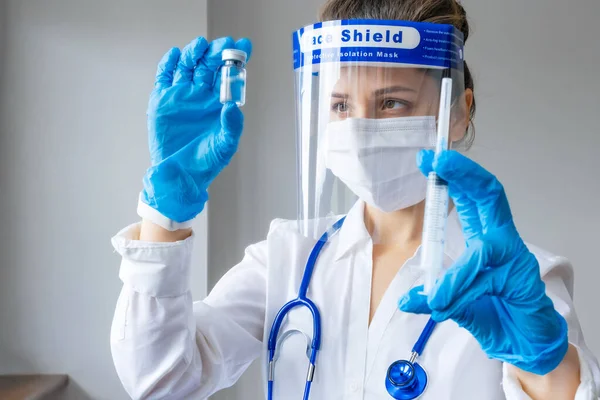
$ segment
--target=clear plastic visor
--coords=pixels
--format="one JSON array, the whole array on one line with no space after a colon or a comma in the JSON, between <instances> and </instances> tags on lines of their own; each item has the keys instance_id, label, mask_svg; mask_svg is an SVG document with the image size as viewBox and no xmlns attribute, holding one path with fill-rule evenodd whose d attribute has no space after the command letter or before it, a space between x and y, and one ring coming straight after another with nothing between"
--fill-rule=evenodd
<instances>
[{"instance_id":1,"label":"clear plastic visor","mask_svg":"<svg viewBox=\"0 0 600 400\"><path fill-rule=\"evenodd\" d=\"M352 61L352 51L365 51L330 47L319 52L315 62L305 59L303 65L295 71L297 152L298 224L301 234L317 240L342 217L347 216L345 224L351 223L357 229L365 228L376 244L400 240L398 232L390 231L390 221L416 221L423 215L427 181L417 167L416 156L421 149L435 147L442 78L452 78L453 90L450 129L451 147L459 147L467 131L469 118L466 104L462 69L440 66L430 66L401 60L367 62L359 55ZM374 55L394 57L396 52L392 49ZM415 213L415 218L405 218L409 213Z\"/></svg>"}]
</instances>

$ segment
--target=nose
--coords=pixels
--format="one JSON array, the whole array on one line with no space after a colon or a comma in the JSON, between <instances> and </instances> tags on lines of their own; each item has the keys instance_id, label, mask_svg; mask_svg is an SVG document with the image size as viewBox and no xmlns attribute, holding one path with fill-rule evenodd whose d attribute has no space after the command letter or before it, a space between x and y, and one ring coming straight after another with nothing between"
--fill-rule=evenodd
<instances>
[{"instance_id":1,"label":"nose","mask_svg":"<svg viewBox=\"0 0 600 400\"><path fill-rule=\"evenodd\" d=\"M375 107L371 106L366 101L354 105L354 110L353 108L351 117L356 118L367 118L372 119L377 118L377 113Z\"/></svg>"}]
</instances>

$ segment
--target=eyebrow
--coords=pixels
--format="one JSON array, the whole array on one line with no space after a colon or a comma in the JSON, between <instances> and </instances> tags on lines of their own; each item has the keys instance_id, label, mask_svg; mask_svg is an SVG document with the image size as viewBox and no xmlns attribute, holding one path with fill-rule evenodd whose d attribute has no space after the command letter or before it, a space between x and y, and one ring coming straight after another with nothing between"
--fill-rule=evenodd
<instances>
[{"instance_id":1,"label":"eyebrow","mask_svg":"<svg viewBox=\"0 0 600 400\"><path fill-rule=\"evenodd\" d=\"M377 96L381 96L381 95L399 92L417 92L414 89L403 86L396 85L398 86L392 86L379 89L373 91L373 95Z\"/></svg>"},{"instance_id":2,"label":"eyebrow","mask_svg":"<svg viewBox=\"0 0 600 400\"><path fill-rule=\"evenodd\" d=\"M415 93L417 91L415 90L404 86L400 86L392 86L379 89L373 91L373 96L379 96L392 93L403 92L411 92ZM332 98L337 98L346 99L350 97L349 95L342 93L337 92L333 92L331 95Z\"/></svg>"},{"instance_id":3,"label":"eyebrow","mask_svg":"<svg viewBox=\"0 0 600 400\"><path fill-rule=\"evenodd\" d=\"M338 98L345 99L349 97L347 94L345 94L337 92L333 92L331 95L331 98Z\"/></svg>"}]
</instances>

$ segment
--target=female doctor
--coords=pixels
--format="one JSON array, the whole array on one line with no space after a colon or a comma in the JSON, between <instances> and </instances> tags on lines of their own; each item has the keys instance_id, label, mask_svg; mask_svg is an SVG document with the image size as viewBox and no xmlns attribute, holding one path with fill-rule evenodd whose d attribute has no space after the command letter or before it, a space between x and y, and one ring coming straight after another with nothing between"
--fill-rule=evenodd
<instances>
[{"instance_id":1,"label":"female doctor","mask_svg":"<svg viewBox=\"0 0 600 400\"><path fill-rule=\"evenodd\" d=\"M472 133L469 129L475 107L472 78L466 64L449 65L446 73L433 64L417 68L342 62L296 65L300 115L299 139L302 198L309 198L298 221L274 220L266 240L247 248L244 259L220 280L205 300L193 304L189 279L193 235L188 223L204 209L209 184L234 156L243 127L243 115L235 104L220 105L218 73L224 48L252 53L250 41L225 38L209 42L199 37L181 50L173 47L161 60L147 111L151 165L144 178L138 209L142 222L126 228L113 238L113 246L122 256L120 275L124 285L118 301L111 333L112 354L119 377L130 396L136 399L175 399L204 398L233 384L253 361L261 356L270 399L354 399L418 398L439 400L554 399L599 400L600 369L585 344L572 302L572 268L568 261L523 242L516 229L502 185L488 171L454 150L435 158L429 148L435 129L441 78L453 77L451 141L468 147ZM398 46L419 32L421 40L447 30L460 50L470 31L463 7L454 0L329 0L321 12L321 21L364 19L347 23L356 29L346 37L357 42L383 25L403 32L404 40L390 40L389 54L403 54ZM428 295L422 295L423 272L420 266L426 175L433 170L448 183L452 204L447 229L445 271ZM340 218L330 216L335 204L347 204L346 190L356 197ZM298 298L309 299L280 319L277 314L287 302ZM301 32L316 39L320 24ZM302 42L299 35L298 52L321 41ZM393 370L394 361L409 358L415 349L412 359Z\"/></svg>"}]
</instances>

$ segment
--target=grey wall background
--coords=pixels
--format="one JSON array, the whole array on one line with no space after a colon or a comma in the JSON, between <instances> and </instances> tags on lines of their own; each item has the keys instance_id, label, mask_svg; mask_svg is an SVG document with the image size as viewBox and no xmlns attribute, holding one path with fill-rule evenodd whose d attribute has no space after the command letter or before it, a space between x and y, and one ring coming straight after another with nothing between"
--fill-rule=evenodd
<instances>
[{"instance_id":1,"label":"grey wall background","mask_svg":"<svg viewBox=\"0 0 600 400\"><path fill-rule=\"evenodd\" d=\"M0 67L4 71L0 86L0 215L0 373L68 373L74 383L67 398L75 400L95 399L114 400L128 399L115 373L109 348L109 333L114 309L121 284L118 278L119 257L113 253L109 239L117 230L138 219L135 212L143 172L149 164L145 115L148 96L152 88L158 59L172 46L183 46L196 35L206 35L206 0L161 1L157 0L100 1L82 0L0 0L0 20L6 23L3 36L0 21L0 43L6 44L0 52ZM194 294L197 299L205 295L206 219L198 219L194 275Z\"/></svg>"},{"instance_id":2,"label":"grey wall background","mask_svg":"<svg viewBox=\"0 0 600 400\"><path fill-rule=\"evenodd\" d=\"M206 33L206 0L157 1L0 0L0 207L6 211L0 214L0 372L68 372L74 380L71 399L126 399L110 360L108 337L115 302L120 286L117 276L118 259L112 252L108 238L119 228L135 220L135 203L142 173L148 162L145 144L145 108L157 61L165 50L174 45L182 46L194 36ZM501 178L507 189L520 229L527 240L571 259L576 267L576 303L587 341L594 352L600 356L600 325L598 318L596 231L600 218L593 208L600 193L600 185L593 162L600 143L596 125L600 84L595 72L600 61L600 48L594 28L600 9L598 0L527 0L483 1L463 0L475 28L465 53L476 76L478 106L476 146L471 154ZM295 158L290 32L313 21L320 1L219 0L208 3L209 36L250 36L257 47L250 65L246 127L239 154L212 186L209 225L210 259L209 282L211 286L241 258L244 246L264 238L272 217L295 217ZM215 399L261 399L260 376L256 364L234 387L216 395ZM203 296L205 244L201 239L205 221L199 220L194 284L197 299Z\"/></svg>"},{"instance_id":3,"label":"grey wall background","mask_svg":"<svg viewBox=\"0 0 600 400\"><path fill-rule=\"evenodd\" d=\"M597 240L600 218L595 206L600 195L600 182L595 164L600 143L597 121L600 104L597 94L600 90L597 67L600 63L600 44L596 27L600 4L597 0L575 0L567 2L556 0L511 0L497 1L463 0L471 20L474 32L467 45L466 58L475 72L478 113L476 119L477 137L472 156L498 175L506 187L519 228L526 240L571 259L576 269L576 305L588 344L600 357L600 324L598 317L600 270L598 266ZM211 189L211 211L209 217L209 276L211 285L241 258L246 245L263 239L273 217L295 217L295 159L293 77L291 70L290 34L294 30L315 20L319 0L294 1L290 0L221 0L209 2L209 30L213 36L250 36L255 44L254 58L249 65L245 131L236 160L217 178ZM259 369L255 364L234 387L215 395L215 399L260 399L262 391Z\"/></svg>"},{"instance_id":4,"label":"grey wall background","mask_svg":"<svg viewBox=\"0 0 600 400\"><path fill-rule=\"evenodd\" d=\"M6 12L6 5L4 1L0 1L0 79L2 78L3 64L2 60L3 60L5 42Z\"/></svg>"}]
</instances>

